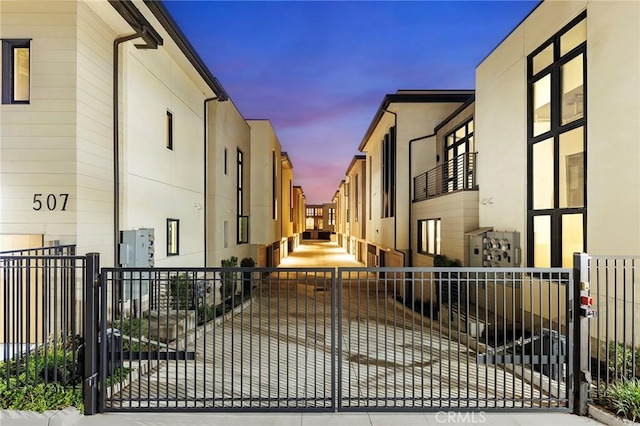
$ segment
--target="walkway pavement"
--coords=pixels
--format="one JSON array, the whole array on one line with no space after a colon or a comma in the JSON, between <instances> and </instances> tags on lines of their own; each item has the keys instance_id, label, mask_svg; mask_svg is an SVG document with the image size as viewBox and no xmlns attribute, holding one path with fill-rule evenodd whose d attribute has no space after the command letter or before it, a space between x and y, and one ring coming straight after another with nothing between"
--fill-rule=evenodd
<instances>
[{"instance_id":1,"label":"walkway pavement","mask_svg":"<svg viewBox=\"0 0 640 426\"><path fill-rule=\"evenodd\" d=\"M239 425L312 426L329 424L333 426L420 426L449 424L458 425L523 425L560 424L570 426L601 424L593 419L555 411L473 412L440 411L436 412L407 412L379 413L367 412L345 413L278 413L274 412L262 413L203 413L191 412L169 413L109 413L91 416L81 416L74 410L68 409L63 411L40 414L9 411L0 411L0 422L1 426L24 425L68 425L97 426L118 424L141 426L204 426L215 425L234 426ZM335 243L327 242L309 241L302 245L286 259L282 262L281 267L313 267L362 266Z\"/></svg>"}]
</instances>

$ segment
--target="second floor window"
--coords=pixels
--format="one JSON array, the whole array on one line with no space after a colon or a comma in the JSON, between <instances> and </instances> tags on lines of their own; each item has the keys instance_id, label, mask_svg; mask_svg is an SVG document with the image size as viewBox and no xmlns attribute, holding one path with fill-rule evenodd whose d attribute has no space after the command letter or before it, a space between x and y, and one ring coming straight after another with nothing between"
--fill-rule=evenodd
<instances>
[{"instance_id":1,"label":"second floor window","mask_svg":"<svg viewBox=\"0 0 640 426\"><path fill-rule=\"evenodd\" d=\"M169 150L173 150L173 115L170 111L166 111L166 146Z\"/></svg>"},{"instance_id":2,"label":"second floor window","mask_svg":"<svg viewBox=\"0 0 640 426\"><path fill-rule=\"evenodd\" d=\"M2 40L2 104L27 104L30 100L30 40L21 39L9 40Z\"/></svg>"},{"instance_id":3,"label":"second floor window","mask_svg":"<svg viewBox=\"0 0 640 426\"><path fill-rule=\"evenodd\" d=\"M167 239L166 250L167 256L172 256L179 255L179 219L167 219Z\"/></svg>"},{"instance_id":4,"label":"second floor window","mask_svg":"<svg viewBox=\"0 0 640 426\"><path fill-rule=\"evenodd\" d=\"M395 197L396 175L396 127L391 127L388 133L384 137L382 144L382 171L381 175L382 181L382 218L395 217Z\"/></svg>"}]
</instances>

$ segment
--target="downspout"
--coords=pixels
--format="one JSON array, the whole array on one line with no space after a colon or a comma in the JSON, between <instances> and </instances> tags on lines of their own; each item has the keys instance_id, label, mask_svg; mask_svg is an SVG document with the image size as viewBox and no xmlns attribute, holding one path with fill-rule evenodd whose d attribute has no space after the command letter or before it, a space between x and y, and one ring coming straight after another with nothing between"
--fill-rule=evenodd
<instances>
[{"instance_id":1,"label":"downspout","mask_svg":"<svg viewBox=\"0 0 640 426\"><path fill-rule=\"evenodd\" d=\"M208 133L208 102L218 99L218 96L204 99L203 104L204 130L203 134L204 142L204 190L203 188L204 196L204 206L203 204L204 218L203 230L204 236L204 255L203 260L205 269L207 266L207 219L208 221L207 212L207 187L208 173L207 175L208 167L208 139L207 141Z\"/></svg>"},{"instance_id":2,"label":"downspout","mask_svg":"<svg viewBox=\"0 0 640 426\"><path fill-rule=\"evenodd\" d=\"M115 39L113 45L113 152L114 196L114 209L113 213L114 225L113 233L114 245L114 266L117 266L119 262L119 222L120 204L119 189L119 76L119 45L132 40L143 37L148 32L145 26L140 32Z\"/></svg>"},{"instance_id":3,"label":"downspout","mask_svg":"<svg viewBox=\"0 0 640 426\"><path fill-rule=\"evenodd\" d=\"M394 137L395 141L394 154L394 163L393 167L394 171L394 186L392 190L394 194L394 251L397 251L397 206L397 202L395 192L396 188L395 185L397 174L397 150L398 140L397 117L397 113L386 109L382 110L394 115Z\"/></svg>"},{"instance_id":4,"label":"downspout","mask_svg":"<svg viewBox=\"0 0 640 426\"><path fill-rule=\"evenodd\" d=\"M409 187L408 191L409 199L409 209L408 234L409 250L408 248L409 259L408 266L411 267L413 266L412 252L412 202L411 198L412 176L412 146L413 142L430 138L436 135L436 133L431 134L412 139L409 142Z\"/></svg>"}]
</instances>

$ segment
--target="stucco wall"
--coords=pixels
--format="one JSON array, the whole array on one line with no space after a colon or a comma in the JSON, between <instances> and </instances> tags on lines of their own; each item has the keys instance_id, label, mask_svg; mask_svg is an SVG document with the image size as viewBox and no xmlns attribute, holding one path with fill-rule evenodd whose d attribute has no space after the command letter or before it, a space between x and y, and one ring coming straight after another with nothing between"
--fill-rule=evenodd
<instances>
[{"instance_id":1,"label":"stucco wall","mask_svg":"<svg viewBox=\"0 0 640 426\"><path fill-rule=\"evenodd\" d=\"M526 57L586 8L587 12L587 231L587 251L596 254L639 254L640 248L640 192L637 185L640 180L640 132L637 118L640 114L640 69L638 53L640 49L638 22L640 15L640 4L633 2L546 1L478 66L476 74L476 142L479 155L478 181L480 189L480 200L488 202L480 204L480 225L521 232L523 259L526 259L526 203L527 185L526 164L527 92Z\"/></svg>"}]
</instances>

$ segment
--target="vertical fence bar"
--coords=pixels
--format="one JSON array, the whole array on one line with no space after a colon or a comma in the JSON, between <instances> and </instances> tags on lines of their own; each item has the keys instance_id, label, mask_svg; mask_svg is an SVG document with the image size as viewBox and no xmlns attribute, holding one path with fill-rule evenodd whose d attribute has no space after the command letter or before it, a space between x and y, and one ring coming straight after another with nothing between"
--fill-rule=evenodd
<instances>
[{"instance_id":1,"label":"vertical fence bar","mask_svg":"<svg viewBox=\"0 0 640 426\"><path fill-rule=\"evenodd\" d=\"M574 330L574 343L575 347L573 353L573 379L574 400L573 413L584 417L587 413L587 404L589 381L589 363L590 355L588 352L588 319L580 315L580 300L582 287L581 283L585 283L588 289L588 255L584 253L575 253L573 261L574 277L574 303L573 308Z\"/></svg>"},{"instance_id":2,"label":"vertical fence bar","mask_svg":"<svg viewBox=\"0 0 640 426\"><path fill-rule=\"evenodd\" d=\"M83 394L84 410L84 415L92 415L97 413L98 403L97 405L98 388L96 379L98 375L97 366L98 357L97 348L97 339L98 297L96 289L99 283L99 253L89 253L86 257L85 287L84 316L83 322L84 352Z\"/></svg>"}]
</instances>

